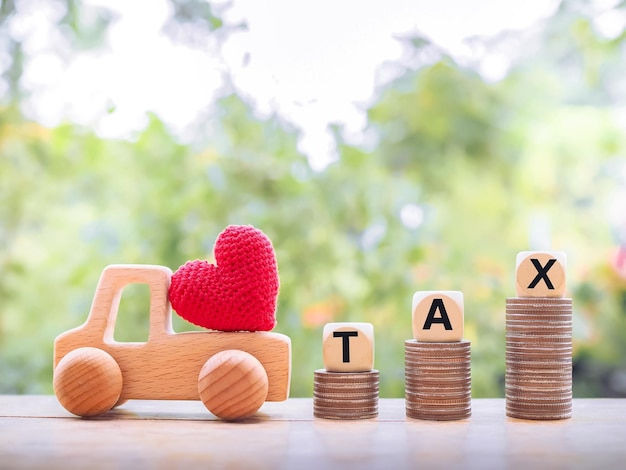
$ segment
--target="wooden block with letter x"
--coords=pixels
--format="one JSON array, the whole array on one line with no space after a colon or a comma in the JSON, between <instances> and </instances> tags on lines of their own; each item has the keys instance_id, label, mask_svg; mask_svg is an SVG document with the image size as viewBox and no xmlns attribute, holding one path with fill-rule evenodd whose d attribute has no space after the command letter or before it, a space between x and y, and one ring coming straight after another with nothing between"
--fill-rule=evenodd
<instances>
[{"instance_id":1,"label":"wooden block with letter x","mask_svg":"<svg viewBox=\"0 0 626 470\"><path fill-rule=\"evenodd\" d=\"M464 313L463 294L459 291L418 291L413 295L412 310L412 327L415 340L423 342L456 342L462 340L464 331Z\"/></svg>"},{"instance_id":2,"label":"wooden block with letter x","mask_svg":"<svg viewBox=\"0 0 626 470\"><path fill-rule=\"evenodd\" d=\"M374 332L373 325L369 323L349 322L325 324L323 331L323 360L325 369L330 372L366 372L373 370L374 356Z\"/></svg>"},{"instance_id":3,"label":"wooden block with letter x","mask_svg":"<svg viewBox=\"0 0 626 470\"><path fill-rule=\"evenodd\" d=\"M566 254L562 252L543 252L525 251L518 254L516 260L516 292L519 297L547 297L560 298L565 296L566 284Z\"/></svg>"}]
</instances>

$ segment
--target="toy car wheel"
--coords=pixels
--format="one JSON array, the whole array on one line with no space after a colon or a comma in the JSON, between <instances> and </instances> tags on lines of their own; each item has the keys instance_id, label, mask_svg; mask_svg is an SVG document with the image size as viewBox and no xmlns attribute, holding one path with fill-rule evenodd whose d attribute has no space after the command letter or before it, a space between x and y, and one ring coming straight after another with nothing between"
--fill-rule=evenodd
<instances>
[{"instance_id":1,"label":"toy car wheel","mask_svg":"<svg viewBox=\"0 0 626 470\"><path fill-rule=\"evenodd\" d=\"M118 364L106 351L92 347L84 347L73 350L60 360L54 372L53 384L55 393L61 405L70 412L79 416L92 416L101 414L113 408L119 400L122 389L122 374Z\"/></svg>"},{"instance_id":2,"label":"toy car wheel","mask_svg":"<svg viewBox=\"0 0 626 470\"><path fill-rule=\"evenodd\" d=\"M209 411L220 418L227 420L239 420L252 416L266 400L269 387L268 377L264 367L258 359L251 354L238 350L225 350L214 355L206 361L200 372L198 382L198 389L200 398Z\"/></svg>"}]
</instances>

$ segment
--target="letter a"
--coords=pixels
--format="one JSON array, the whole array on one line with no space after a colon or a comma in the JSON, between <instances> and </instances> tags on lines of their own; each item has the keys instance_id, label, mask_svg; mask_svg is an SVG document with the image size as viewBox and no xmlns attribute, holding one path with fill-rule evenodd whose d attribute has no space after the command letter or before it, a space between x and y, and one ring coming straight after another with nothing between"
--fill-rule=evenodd
<instances>
[{"instance_id":1,"label":"letter a","mask_svg":"<svg viewBox=\"0 0 626 470\"><path fill-rule=\"evenodd\" d=\"M430 330L432 323L440 323L444 325L445 330L451 330L453 329L446 311L444 303L442 298L435 298L433 300L424 324L423 329ZM434 316L438 308L440 312L440 316L438 317Z\"/></svg>"}]
</instances>

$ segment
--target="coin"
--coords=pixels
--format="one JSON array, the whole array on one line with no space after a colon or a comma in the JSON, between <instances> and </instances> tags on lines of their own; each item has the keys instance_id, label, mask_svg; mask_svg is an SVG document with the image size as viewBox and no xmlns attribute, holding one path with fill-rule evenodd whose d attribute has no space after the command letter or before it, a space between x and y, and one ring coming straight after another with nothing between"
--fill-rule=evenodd
<instances>
[{"instance_id":1,"label":"coin","mask_svg":"<svg viewBox=\"0 0 626 470\"><path fill-rule=\"evenodd\" d=\"M405 360L406 361L417 363L428 362L426 363L436 362L444 364L452 364L461 362L465 362L466 360L470 359L470 354L441 356L441 352L439 355L433 353L429 354L416 354L412 352L407 352Z\"/></svg>"},{"instance_id":2,"label":"coin","mask_svg":"<svg viewBox=\"0 0 626 470\"><path fill-rule=\"evenodd\" d=\"M341 399L323 398L318 396L314 396L314 406L320 408L327 408L348 411L346 410L371 409L377 407L378 399L377 397L364 399L349 399L345 398Z\"/></svg>"},{"instance_id":3,"label":"coin","mask_svg":"<svg viewBox=\"0 0 626 470\"><path fill-rule=\"evenodd\" d=\"M511 418L531 420L560 420L567 419L572 417L572 411L549 413L544 413L546 412L536 414L524 412L511 411L507 410L506 412L507 416Z\"/></svg>"},{"instance_id":4,"label":"coin","mask_svg":"<svg viewBox=\"0 0 626 470\"><path fill-rule=\"evenodd\" d=\"M450 349L467 348L471 347L471 342L468 340L464 340L452 342L430 342L418 341L414 339L405 340L405 347L411 347L427 349L438 350Z\"/></svg>"},{"instance_id":5,"label":"coin","mask_svg":"<svg viewBox=\"0 0 626 470\"><path fill-rule=\"evenodd\" d=\"M461 389L468 390L471 385L471 377L467 377L451 380L445 380L428 379L409 377L405 377L405 387L413 389L436 390L444 391Z\"/></svg>"},{"instance_id":6,"label":"coin","mask_svg":"<svg viewBox=\"0 0 626 470\"><path fill-rule=\"evenodd\" d=\"M538 342L534 343L531 341L520 341L514 340L510 338L506 338L506 344L508 348L514 348L526 351L532 351L549 353L553 351L561 352L568 351L572 351L572 346L571 342L556 343L552 343Z\"/></svg>"},{"instance_id":7,"label":"coin","mask_svg":"<svg viewBox=\"0 0 626 470\"><path fill-rule=\"evenodd\" d=\"M539 307L517 306L513 306L507 305L505 309L506 315L523 316L545 318L552 317L556 319L570 318L572 316L573 310L571 306L567 307Z\"/></svg>"},{"instance_id":8,"label":"coin","mask_svg":"<svg viewBox=\"0 0 626 470\"><path fill-rule=\"evenodd\" d=\"M507 307L506 310L506 318L513 319L518 319L535 320L539 321L551 319L554 320L572 320L572 309L560 310L540 310L518 309Z\"/></svg>"},{"instance_id":9,"label":"coin","mask_svg":"<svg viewBox=\"0 0 626 470\"><path fill-rule=\"evenodd\" d=\"M572 407L538 408L514 408L506 406L506 415L510 417L515 417L521 419L543 420L562 419L571 417L572 413Z\"/></svg>"},{"instance_id":10,"label":"coin","mask_svg":"<svg viewBox=\"0 0 626 470\"><path fill-rule=\"evenodd\" d=\"M531 313L540 314L538 313L548 314L552 312L561 313L567 312L571 313L573 309L571 304L567 305L561 304L546 304L542 305L536 304L523 304L507 303L506 308L505 306L507 312L525 311Z\"/></svg>"},{"instance_id":11,"label":"coin","mask_svg":"<svg viewBox=\"0 0 626 470\"><path fill-rule=\"evenodd\" d=\"M526 357L532 359L538 358L561 359L566 359L572 357L572 352L571 348L565 349L563 350L547 352L542 350L538 350L532 347L527 349L507 345L505 357Z\"/></svg>"},{"instance_id":12,"label":"coin","mask_svg":"<svg viewBox=\"0 0 626 470\"><path fill-rule=\"evenodd\" d=\"M505 399L507 416L523 419L564 419L571 416L572 400L572 303L570 298L507 298L506 303L506 340Z\"/></svg>"},{"instance_id":13,"label":"coin","mask_svg":"<svg viewBox=\"0 0 626 470\"><path fill-rule=\"evenodd\" d=\"M412 354L429 357L432 356L448 358L459 357L464 357L470 353L470 348L448 348L444 346L440 348L434 349L430 348L426 349L407 347L405 349L406 352Z\"/></svg>"},{"instance_id":14,"label":"coin","mask_svg":"<svg viewBox=\"0 0 626 470\"><path fill-rule=\"evenodd\" d=\"M471 406L454 410L430 410L419 408L415 409L407 405L406 408L406 413L407 417L415 419L426 420L446 421L455 420L459 420L469 418L471 415Z\"/></svg>"},{"instance_id":15,"label":"coin","mask_svg":"<svg viewBox=\"0 0 626 470\"><path fill-rule=\"evenodd\" d=\"M329 419L366 419L376 417L378 413L379 371L375 370L364 372L330 372L323 369L317 369L314 373L313 409L315 417Z\"/></svg>"},{"instance_id":16,"label":"coin","mask_svg":"<svg viewBox=\"0 0 626 470\"><path fill-rule=\"evenodd\" d=\"M444 358L435 356L420 356L407 353L405 356L405 363L409 363L414 364L417 366L424 365L436 365L446 367L454 367L459 365L465 363L471 359L470 355L455 357Z\"/></svg>"},{"instance_id":17,"label":"coin","mask_svg":"<svg viewBox=\"0 0 626 470\"><path fill-rule=\"evenodd\" d=\"M531 345L535 345L543 347L547 347L552 344L557 345L571 345L572 341L572 335L571 333L560 335L536 335L521 333L506 333L506 341L514 344L516 343L524 346Z\"/></svg>"},{"instance_id":18,"label":"coin","mask_svg":"<svg viewBox=\"0 0 626 470\"><path fill-rule=\"evenodd\" d=\"M452 412L455 409L471 406L471 396L447 397L429 397L417 396L410 394L405 394L406 407L416 409L422 408L435 409L444 409Z\"/></svg>"},{"instance_id":19,"label":"coin","mask_svg":"<svg viewBox=\"0 0 626 470\"><path fill-rule=\"evenodd\" d=\"M420 361L414 362L416 361L405 360L405 370L415 371L417 373L454 374L468 372L471 370L470 357L462 361L450 363L430 362Z\"/></svg>"},{"instance_id":20,"label":"coin","mask_svg":"<svg viewBox=\"0 0 626 470\"><path fill-rule=\"evenodd\" d=\"M508 350L505 354L505 358L507 362L516 363L523 363L527 362L531 363L548 364L554 364L559 365L572 362L572 357L571 352L555 353L548 355L537 354L532 351L523 352L521 353Z\"/></svg>"},{"instance_id":21,"label":"coin","mask_svg":"<svg viewBox=\"0 0 626 470\"><path fill-rule=\"evenodd\" d=\"M510 412L514 412L520 414L522 413L528 416L537 416L555 414L571 413L572 408L571 399L568 403L558 404L539 406L541 405L533 405L526 404L518 405L507 401L506 408L507 413Z\"/></svg>"},{"instance_id":22,"label":"coin","mask_svg":"<svg viewBox=\"0 0 626 470\"><path fill-rule=\"evenodd\" d=\"M314 408L319 409L325 409L329 411L346 412L355 412L365 410L375 410L378 406L378 401L376 398L364 400L340 400L322 399L314 396Z\"/></svg>"},{"instance_id":23,"label":"coin","mask_svg":"<svg viewBox=\"0 0 626 470\"><path fill-rule=\"evenodd\" d=\"M408 339L405 343L405 401L406 415L411 418L434 420L449 420L464 419L471 414L471 362L470 342L466 340L454 343L427 343Z\"/></svg>"},{"instance_id":24,"label":"coin","mask_svg":"<svg viewBox=\"0 0 626 470\"><path fill-rule=\"evenodd\" d=\"M440 399L469 399L471 396L471 391L463 388L455 390L446 390L442 391L440 390L436 392L432 390L420 388L411 389L407 388L405 391L405 398L414 400L434 398Z\"/></svg>"},{"instance_id":25,"label":"coin","mask_svg":"<svg viewBox=\"0 0 626 470\"><path fill-rule=\"evenodd\" d=\"M513 318L509 315L507 315L506 322L506 327L511 327L528 328L532 327L537 328L565 328L572 326L572 319L568 317L558 320L553 317L541 319L537 318L527 318L523 319L519 318Z\"/></svg>"},{"instance_id":26,"label":"coin","mask_svg":"<svg viewBox=\"0 0 626 470\"><path fill-rule=\"evenodd\" d=\"M471 408L471 400L467 400L461 403L454 405L438 405L423 403L419 401L405 400L405 407L416 411L421 410L427 411L431 413L439 413L444 414L447 412L454 412L465 411Z\"/></svg>"},{"instance_id":27,"label":"coin","mask_svg":"<svg viewBox=\"0 0 626 470\"><path fill-rule=\"evenodd\" d=\"M531 305L540 307L554 305L572 305L572 298L561 298L539 297L535 297L531 298L527 297L511 297L506 299L506 305Z\"/></svg>"},{"instance_id":28,"label":"coin","mask_svg":"<svg viewBox=\"0 0 626 470\"><path fill-rule=\"evenodd\" d=\"M571 336L572 332L572 325L562 325L558 326L554 325L547 326L529 325L514 325L507 323L506 326L506 330L507 334L522 334L531 335L537 337L542 337L562 334Z\"/></svg>"},{"instance_id":29,"label":"coin","mask_svg":"<svg viewBox=\"0 0 626 470\"><path fill-rule=\"evenodd\" d=\"M563 334L569 336L571 342L572 330L572 326L564 327L566 326L556 327L546 327L507 325L506 328L507 334L515 334L519 333L523 334L530 335L539 340L545 337L549 337L556 334Z\"/></svg>"},{"instance_id":30,"label":"coin","mask_svg":"<svg viewBox=\"0 0 626 470\"><path fill-rule=\"evenodd\" d=\"M461 347L457 346L450 346L457 343L420 343L416 344L407 342L405 345L405 351L414 353L427 355L428 354L434 354L446 357L452 357L458 355L463 355L469 353L470 349L466 344ZM424 345L430 345L425 348Z\"/></svg>"},{"instance_id":31,"label":"coin","mask_svg":"<svg viewBox=\"0 0 626 470\"><path fill-rule=\"evenodd\" d=\"M558 379L550 379L534 377L521 377L517 375L510 375L506 377L505 382L506 386L519 387L526 387L529 389L558 389L566 387L570 389L572 388L569 380L569 375L564 374L564 378Z\"/></svg>"},{"instance_id":32,"label":"coin","mask_svg":"<svg viewBox=\"0 0 626 470\"><path fill-rule=\"evenodd\" d=\"M547 316L543 318L538 318L538 316L525 314L518 316L507 312L505 319L507 325L516 326L520 325L523 326L527 326L532 325L537 327L558 326L564 327L572 325L572 319L571 315L565 316L558 318L554 316Z\"/></svg>"},{"instance_id":33,"label":"coin","mask_svg":"<svg viewBox=\"0 0 626 470\"><path fill-rule=\"evenodd\" d=\"M435 373L444 375L447 374L455 374L471 371L470 359L468 357L464 362L454 363L448 363L422 362L405 361L405 370L415 371L417 373Z\"/></svg>"},{"instance_id":34,"label":"coin","mask_svg":"<svg viewBox=\"0 0 626 470\"><path fill-rule=\"evenodd\" d=\"M518 382L525 382L531 380L550 382L559 381L561 385L571 383L572 374L572 370L558 371L543 371L537 372L533 371L527 372L520 372L514 369L507 368L506 372L505 383L507 379L511 381L517 380Z\"/></svg>"},{"instance_id":35,"label":"coin","mask_svg":"<svg viewBox=\"0 0 626 470\"><path fill-rule=\"evenodd\" d=\"M506 404L507 408L524 409L532 410L553 409L568 407L572 407L572 397L558 397L553 398L545 397L524 397L523 399L519 396L514 397L506 396Z\"/></svg>"},{"instance_id":36,"label":"coin","mask_svg":"<svg viewBox=\"0 0 626 470\"><path fill-rule=\"evenodd\" d=\"M325 384L314 383L314 389L320 392L335 393L378 393L379 389L379 383L367 384L356 386L349 387L345 386L336 386Z\"/></svg>"},{"instance_id":37,"label":"coin","mask_svg":"<svg viewBox=\"0 0 626 470\"><path fill-rule=\"evenodd\" d=\"M541 319L532 318L528 318L512 317L511 315L507 315L506 320L506 325L516 327L514 326L523 327L559 327L563 328L572 326L572 322L571 318L557 319L553 317Z\"/></svg>"},{"instance_id":38,"label":"coin","mask_svg":"<svg viewBox=\"0 0 626 470\"><path fill-rule=\"evenodd\" d=\"M362 410L346 412L334 410L318 409L314 409L314 416L318 418L340 420L356 420L376 418L378 415L378 409L372 410Z\"/></svg>"},{"instance_id":39,"label":"coin","mask_svg":"<svg viewBox=\"0 0 626 470\"><path fill-rule=\"evenodd\" d=\"M552 304L528 303L524 304L516 303L506 303L506 311L521 310L534 311L539 312L562 311L572 311L573 309L571 304Z\"/></svg>"},{"instance_id":40,"label":"coin","mask_svg":"<svg viewBox=\"0 0 626 470\"><path fill-rule=\"evenodd\" d=\"M368 406L352 407L342 407L340 408L335 405L319 403L314 403L313 411L315 416L322 414L326 416L334 416L338 417L347 416L353 416L369 415L378 411L378 404L372 404ZM356 419L355 417L350 419Z\"/></svg>"},{"instance_id":41,"label":"coin","mask_svg":"<svg viewBox=\"0 0 626 470\"><path fill-rule=\"evenodd\" d=\"M539 406L547 406L546 400L555 400L549 403L553 405L557 404L565 404L572 401L572 391L563 392L559 392L547 390L540 392L532 392L506 389L505 393L505 397L508 401L508 405L531 405L535 406L539 402L544 404ZM527 401L521 401L517 399L522 395Z\"/></svg>"},{"instance_id":42,"label":"coin","mask_svg":"<svg viewBox=\"0 0 626 470\"><path fill-rule=\"evenodd\" d=\"M314 379L321 381L327 380L333 383L352 383L372 380L379 378L379 371L375 370L364 372L330 372L324 369L319 369L314 371Z\"/></svg>"},{"instance_id":43,"label":"coin","mask_svg":"<svg viewBox=\"0 0 626 470\"><path fill-rule=\"evenodd\" d=\"M520 371L530 371L543 372L546 370L560 370L565 373L572 369L572 362L571 355L564 356L560 358L556 357L552 358L548 358L539 356L531 356L527 355L512 357L511 353L507 353L505 359L506 368L511 369L516 368Z\"/></svg>"},{"instance_id":44,"label":"coin","mask_svg":"<svg viewBox=\"0 0 626 470\"><path fill-rule=\"evenodd\" d=\"M378 388L373 392L328 392L324 390L321 391L316 388L313 392L313 398L318 398L324 400L341 400L346 401L352 403L361 400L369 400L378 398Z\"/></svg>"},{"instance_id":45,"label":"coin","mask_svg":"<svg viewBox=\"0 0 626 470\"><path fill-rule=\"evenodd\" d=\"M426 386L435 386L448 387L458 383L469 384L471 381L471 372L467 372L462 374L449 374L445 375L439 374L424 374L414 373L410 371L405 371L405 381L422 384Z\"/></svg>"},{"instance_id":46,"label":"coin","mask_svg":"<svg viewBox=\"0 0 626 470\"><path fill-rule=\"evenodd\" d=\"M441 390L455 390L461 387L470 387L472 382L471 374L467 373L459 376L448 376L444 378L433 376L415 375L405 374L404 381L406 387L423 387L427 389L433 388Z\"/></svg>"},{"instance_id":47,"label":"coin","mask_svg":"<svg viewBox=\"0 0 626 470\"><path fill-rule=\"evenodd\" d=\"M471 377L466 377L454 380L447 380L443 381L441 380L416 378L412 377L405 377L405 388L413 390L422 390L446 392L456 390L465 390L469 391L471 387Z\"/></svg>"},{"instance_id":48,"label":"coin","mask_svg":"<svg viewBox=\"0 0 626 470\"><path fill-rule=\"evenodd\" d=\"M469 394L471 390L471 381L447 382L443 382L438 384L434 382L426 383L418 381L405 380L405 392L416 392L432 394Z\"/></svg>"},{"instance_id":49,"label":"coin","mask_svg":"<svg viewBox=\"0 0 626 470\"><path fill-rule=\"evenodd\" d=\"M548 398L550 397L554 398L556 397L563 398L564 395L569 395L571 398L572 391L572 387L563 381L560 385L547 386L543 387L529 386L525 386L508 383L505 384L505 392L511 396L516 397L544 397Z\"/></svg>"}]
</instances>

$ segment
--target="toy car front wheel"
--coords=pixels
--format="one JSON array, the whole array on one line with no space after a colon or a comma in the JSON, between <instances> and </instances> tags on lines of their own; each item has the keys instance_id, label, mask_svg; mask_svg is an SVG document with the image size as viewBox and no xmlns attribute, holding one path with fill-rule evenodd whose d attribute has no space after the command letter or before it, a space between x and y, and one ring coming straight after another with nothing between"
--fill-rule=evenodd
<instances>
[{"instance_id":1,"label":"toy car front wheel","mask_svg":"<svg viewBox=\"0 0 626 470\"><path fill-rule=\"evenodd\" d=\"M61 405L70 412L79 416L93 416L101 414L113 408L119 401L123 383L121 370L113 357L101 349L90 347L84 347L73 350L60 360L54 372L53 384L55 393Z\"/></svg>"}]
</instances>

